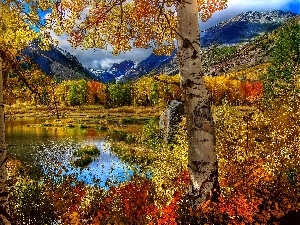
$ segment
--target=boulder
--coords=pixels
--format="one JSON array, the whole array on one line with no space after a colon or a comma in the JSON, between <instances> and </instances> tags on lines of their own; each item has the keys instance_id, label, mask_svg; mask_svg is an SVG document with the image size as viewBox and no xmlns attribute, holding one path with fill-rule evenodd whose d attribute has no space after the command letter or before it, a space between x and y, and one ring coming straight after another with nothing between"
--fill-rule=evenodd
<instances>
[{"instance_id":1,"label":"boulder","mask_svg":"<svg viewBox=\"0 0 300 225\"><path fill-rule=\"evenodd\" d=\"M174 134L178 126L181 121L181 117L184 113L184 105L183 103L176 100L172 100L169 105L167 109L161 114L159 123L159 127L163 136L165 143L169 143L173 140Z\"/></svg>"}]
</instances>

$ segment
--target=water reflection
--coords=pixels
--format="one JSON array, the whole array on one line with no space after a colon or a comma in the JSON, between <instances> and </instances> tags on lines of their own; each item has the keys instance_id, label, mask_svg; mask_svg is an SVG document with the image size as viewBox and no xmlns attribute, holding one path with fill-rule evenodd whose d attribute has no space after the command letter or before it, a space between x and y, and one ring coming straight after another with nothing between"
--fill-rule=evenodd
<instances>
[{"instance_id":1,"label":"water reflection","mask_svg":"<svg viewBox=\"0 0 300 225\"><path fill-rule=\"evenodd\" d=\"M109 151L109 147L102 133L94 129L85 129L60 127L56 128L52 127L43 127L38 125L42 122L40 119L25 119L13 120L6 124L6 141L8 145L8 150L10 157L18 159L25 163L30 163L41 167L46 174L53 173L57 175L73 175L77 180L85 182L87 184L94 184L103 187L107 187L111 185L116 185L129 179L132 175L128 165L123 163L114 155ZM71 155L75 150L86 144L92 144L97 146L100 151L100 155L87 167L83 169L72 167L72 161L75 158Z\"/></svg>"}]
</instances>

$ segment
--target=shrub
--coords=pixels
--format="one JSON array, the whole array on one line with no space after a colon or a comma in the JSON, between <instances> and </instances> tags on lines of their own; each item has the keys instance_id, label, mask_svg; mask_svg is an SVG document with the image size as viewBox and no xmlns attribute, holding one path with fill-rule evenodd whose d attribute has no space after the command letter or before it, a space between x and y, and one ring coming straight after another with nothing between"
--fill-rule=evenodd
<instances>
[{"instance_id":1,"label":"shrub","mask_svg":"<svg viewBox=\"0 0 300 225\"><path fill-rule=\"evenodd\" d=\"M52 203L52 199L47 194L45 186L41 183L34 180L28 179L19 179L14 186L12 191L9 196L9 203L12 217L17 224L53 224L58 218L57 212Z\"/></svg>"},{"instance_id":2,"label":"shrub","mask_svg":"<svg viewBox=\"0 0 300 225\"><path fill-rule=\"evenodd\" d=\"M246 81L248 82L243 83L241 89L242 87L242 91L244 98L244 100L249 103L252 103L258 100L262 97L263 93L263 86L261 82L260 81L254 82L250 82Z\"/></svg>"},{"instance_id":3,"label":"shrub","mask_svg":"<svg viewBox=\"0 0 300 225\"><path fill-rule=\"evenodd\" d=\"M89 165L93 160L93 157L95 157L99 155L100 153L99 149L94 145L86 145L77 150L73 152L73 156L77 157L78 158L74 160L72 164L77 167L85 167Z\"/></svg>"},{"instance_id":4,"label":"shrub","mask_svg":"<svg viewBox=\"0 0 300 225\"><path fill-rule=\"evenodd\" d=\"M91 156L98 156L100 153L99 148L98 150L97 146L93 145L86 145L82 147L74 152L73 155L76 157L81 157L86 155Z\"/></svg>"},{"instance_id":5,"label":"shrub","mask_svg":"<svg viewBox=\"0 0 300 225\"><path fill-rule=\"evenodd\" d=\"M162 137L160 133L160 131L157 120L153 119L149 119L148 123L143 126L142 137L142 141L149 146L153 148L156 148L162 141Z\"/></svg>"}]
</instances>

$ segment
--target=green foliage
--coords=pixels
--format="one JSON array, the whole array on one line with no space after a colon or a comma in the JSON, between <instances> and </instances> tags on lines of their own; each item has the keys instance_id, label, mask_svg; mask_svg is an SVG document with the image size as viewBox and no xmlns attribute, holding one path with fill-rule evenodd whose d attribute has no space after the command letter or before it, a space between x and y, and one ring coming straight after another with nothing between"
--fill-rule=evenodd
<instances>
[{"instance_id":1,"label":"green foliage","mask_svg":"<svg viewBox=\"0 0 300 225\"><path fill-rule=\"evenodd\" d=\"M92 157L97 156L100 154L99 148L98 150L97 146L93 145L86 145L82 147L73 152L73 155L76 157L81 157L85 155L94 156Z\"/></svg>"},{"instance_id":2,"label":"green foliage","mask_svg":"<svg viewBox=\"0 0 300 225\"><path fill-rule=\"evenodd\" d=\"M130 143L136 142L137 140L136 136L127 132L119 130L110 129L109 132L109 136L116 141L118 141Z\"/></svg>"},{"instance_id":3,"label":"green foliage","mask_svg":"<svg viewBox=\"0 0 300 225\"><path fill-rule=\"evenodd\" d=\"M86 100L86 92L87 88L86 85L86 81L84 80L77 80L79 81L74 81L70 82L70 87L68 95L68 101L71 106L75 106L82 105Z\"/></svg>"},{"instance_id":4,"label":"green foliage","mask_svg":"<svg viewBox=\"0 0 300 225\"><path fill-rule=\"evenodd\" d=\"M78 158L71 163L76 167L80 167L83 168L88 166L93 160L93 158L92 157L88 155L84 155L84 156Z\"/></svg>"},{"instance_id":5,"label":"green foliage","mask_svg":"<svg viewBox=\"0 0 300 225\"><path fill-rule=\"evenodd\" d=\"M268 72L263 78L264 83L264 87L267 99L272 99L286 95L288 93L299 91L299 85L300 63L300 27L298 19L294 19L283 26L280 31L275 41L275 45L272 49L271 55L271 59L272 65L268 68Z\"/></svg>"},{"instance_id":6,"label":"green foliage","mask_svg":"<svg viewBox=\"0 0 300 225\"><path fill-rule=\"evenodd\" d=\"M59 84L55 92L55 94L60 104L70 106L79 106L85 103L86 102L87 88L87 83L85 80L81 79L82 80L66 80Z\"/></svg>"},{"instance_id":7,"label":"green foliage","mask_svg":"<svg viewBox=\"0 0 300 225\"><path fill-rule=\"evenodd\" d=\"M226 57L231 55L236 52L237 48L237 46L223 46L221 47L217 47L213 48L213 55L215 56L215 60L219 61L220 60L226 58Z\"/></svg>"},{"instance_id":8,"label":"green foliage","mask_svg":"<svg viewBox=\"0 0 300 225\"><path fill-rule=\"evenodd\" d=\"M131 83L129 82L127 83L123 83L109 84L107 90L108 88L108 104L112 107L122 106L131 104L131 88L132 90Z\"/></svg>"},{"instance_id":9,"label":"green foliage","mask_svg":"<svg viewBox=\"0 0 300 225\"><path fill-rule=\"evenodd\" d=\"M15 183L12 191L9 197L9 202L11 214L15 221L19 224L51 224L58 219L58 215L56 214L55 209L53 203L53 199L47 195L47 190L45 186L41 183L37 181L26 178L20 179Z\"/></svg>"},{"instance_id":10,"label":"green foliage","mask_svg":"<svg viewBox=\"0 0 300 225\"><path fill-rule=\"evenodd\" d=\"M157 82L153 82L151 85L150 90L151 88L150 96L149 96L151 103L151 105L156 105L158 103L159 99L159 87Z\"/></svg>"},{"instance_id":11,"label":"green foliage","mask_svg":"<svg viewBox=\"0 0 300 225\"><path fill-rule=\"evenodd\" d=\"M150 119L147 124L144 125L142 132L142 141L148 145L150 147L154 149L158 147L161 143L162 142L162 138L160 130L158 125L158 121L155 119Z\"/></svg>"}]
</instances>

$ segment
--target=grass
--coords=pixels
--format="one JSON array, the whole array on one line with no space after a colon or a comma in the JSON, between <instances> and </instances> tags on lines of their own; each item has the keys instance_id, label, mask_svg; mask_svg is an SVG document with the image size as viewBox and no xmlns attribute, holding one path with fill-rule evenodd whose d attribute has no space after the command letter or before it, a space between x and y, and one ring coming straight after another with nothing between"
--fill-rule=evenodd
<instances>
[{"instance_id":1,"label":"grass","mask_svg":"<svg viewBox=\"0 0 300 225\"><path fill-rule=\"evenodd\" d=\"M93 145L86 145L76 150L73 154L76 158L77 157L89 156L93 157L98 156L100 153L99 148L98 150L97 146Z\"/></svg>"},{"instance_id":2,"label":"grass","mask_svg":"<svg viewBox=\"0 0 300 225\"><path fill-rule=\"evenodd\" d=\"M96 158L100 153L99 149L94 145L86 145L82 147L73 152L73 156L77 157L77 159L73 161L73 165L76 167L84 167L88 166L93 160L95 156Z\"/></svg>"},{"instance_id":3,"label":"grass","mask_svg":"<svg viewBox=\"0 0 300 225\"><path fill-rule=\"evenodd\" d=\"M83 168L88 166L93 160L93 158L89 156L85 156L85 157L80 158L74 161L73 164L75 167L79 167Z\"/></svg>"},{"instance_id":4,"label":"grass","mask_svg":"<svg viewBox=\"0 0 300 225\"><path fill-rule=\"evenodd\" d=\"M38 107L27 104L17 104L10 106L5 106L5 113L13 118L45 118L48 120L41 126L54 127L61 127L86 129L87 128L94 128L102 131L113 130L118 130L133 134L138 134L140 131L142 126L147 123L150 119L159 117L160 113L159 109L154 107L141 107L127 106L109 109L105 109L102 105L90 105L78 107L72 107L60 106L59 111L63 112L64 116L58 119L50 113L48 108L44 106L38 106Z\"/></svg>"}]
</instances>

